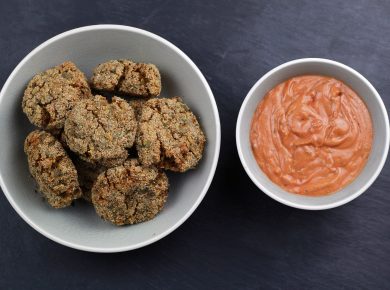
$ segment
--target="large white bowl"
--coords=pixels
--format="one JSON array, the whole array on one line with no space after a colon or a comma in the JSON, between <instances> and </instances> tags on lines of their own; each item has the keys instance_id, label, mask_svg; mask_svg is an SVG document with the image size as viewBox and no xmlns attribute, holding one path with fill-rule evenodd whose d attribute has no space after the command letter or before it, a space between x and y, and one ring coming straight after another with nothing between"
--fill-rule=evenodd
<instances>
[{"instance_id":1,"label":"large white bowl","mask_svg":"<svg viewBox=\"0 0 390 290\"><path fill-rule=\"evenodd\" d=\"M263 76L251 89L247 95L240 109L236 127L236 140L239 156L243 166L250 178L262 191L274 199L289 206L311 210L319 210L333 208L344 204L359 196L372 184L379 174L386 160L389 147L389 121L385 106L378 93L368 80L356 71L345 65L331 60L314 58L292 60L273 69ZM310 197L289 193L269 180L259 167L252 153L249 136L251 121L257 106L267 92L278 84L292 77L305 74L315 74L332 76L346 83L361 96L367 106L373 120L374 138L371 153L365 167L358 177L353 182L343 189L331 195L319 197Z\"/></svg>"},{"instance_id":2,"label":"large white bowl","mask_svg":"<svg viewBox=\"0 0 390 290\"><path fill-rule=\"evenodd\" d=\"M64 245L82 250L98 252L116 252L134 249L150 244L169 234L178 227L194 212L206 193L214 175L219 155L220 143L220 122L216 104L213 95L207 82L195 64L177 47L160 37L147 31L125 26L111 25L97 25L74 29L53 37L36 48L19 63L6 82L0 94L0 183L4 193L11 204L20 216L35 229L47 237ZM66 60L71 60L89 76L96 65L109 59L129 58L137 61L155 63L161 71L163 88L162 96L181 96L198 117L207 137L207 143L203 158L198 168L183 174L170 174L170 182L171 186L168 201L164 210L153 220L132 226L116 227L100 219L92 207L79 202L74 207L58 210L49 207L38 194L34 194L34 182L29 174L26 158L23 151L23 143L26 136L34 128L21 111L21 102L24 89L33 75Z\"/></svg>"}]
</instances>

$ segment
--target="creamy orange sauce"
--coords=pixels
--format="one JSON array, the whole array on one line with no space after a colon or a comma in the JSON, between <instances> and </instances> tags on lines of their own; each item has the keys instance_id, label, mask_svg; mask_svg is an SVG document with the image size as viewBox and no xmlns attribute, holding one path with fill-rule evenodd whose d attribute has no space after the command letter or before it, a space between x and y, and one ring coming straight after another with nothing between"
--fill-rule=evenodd
<instances>
[{"instance_id":1,"label":"creamy orange sauce","mask_svg":"<svg viewBox=\"0 0 390 290\"><path fill-rule=\"evenodd\" d=\"M329 77L313 75L307 75L292 78L278 85L266 94L259 104L253 117L250 132L250 139L252 150L258 164L264 173L275 183L291 193L313 196L326 195L338 191L353 181L365 166L372 146L373 132L371 118L367 108L359 96L350 88L341 81Z\"/></svg>"}]
</instances>

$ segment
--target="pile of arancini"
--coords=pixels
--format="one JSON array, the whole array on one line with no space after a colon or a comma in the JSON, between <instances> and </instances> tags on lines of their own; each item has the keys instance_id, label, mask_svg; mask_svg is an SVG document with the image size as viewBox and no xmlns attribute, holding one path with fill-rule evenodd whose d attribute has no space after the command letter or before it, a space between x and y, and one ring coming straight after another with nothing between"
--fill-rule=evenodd
<instances>
[{"instance_id":1,"label":"pile of arancini","mask_svg":"<svg viewBox=\"0 0 390 290\"><path fill-rule=\"evenodd\" d=\"M196 167L202 157L206 139L196 117L179 97L161 98L161 79L159 71L154 64L137 63L127 60L111 60L97 66L93 72L93 76L89 83L83 73L71 62L65 62L36 75L29 83L24 93L22 105L23 110L32 124L39 128L27 135L23 149L27 155L29 169L38 186L39 190L49 205L55 208L63 208L69 206L77 199L82 198L93 205L98 215L105 220L117 225L134 224L152 219L161 211L168 198L169 182L164 170L183 172Z\"/></svg>"}]
</instances>

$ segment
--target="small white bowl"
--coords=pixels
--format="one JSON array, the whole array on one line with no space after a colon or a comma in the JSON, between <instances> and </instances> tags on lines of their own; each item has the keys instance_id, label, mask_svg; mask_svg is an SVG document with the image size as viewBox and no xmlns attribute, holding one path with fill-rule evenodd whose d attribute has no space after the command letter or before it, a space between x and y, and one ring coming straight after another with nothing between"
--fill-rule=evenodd
<instances>
[{"instance_id":1,"label":"small white bowl","mask_svg":"<svg viewBox=\"0 0 390 290\"><path fill-rule=\"evenodd\" d=\"M20 216L36 230L54 241L73 248L95 252L118 252L139 248L159 240L177 228L193 213L207 192L215 172L220 150L220 123L216 103L207 81L194 63L178 48L166 40L152 33L131 27L115 25L96 25L71 30L51 38L36 48L21 61L8 78L0 94L0 184L8 200ZM181 96L198 117L207 137L207 142L203 158L196 169L183 174L169 174L171 186L167 203L163 211L154 220L130 226L116 227L100 219L91 206L77 202L75 207L58 210L49 207L41 198L39 194L34 194L35 184L29 174L26 157L23 151L23 145L26 135L34 129L22 112L21 105L23 92L28 82L34 75L66 60L71 60L89 76L96 65L109 59L129 58L137 61L155 63L161 71L164 97Z\"/></svg>"},{"instance_id":2,"label":"small white bowl","mask_svg":"<svg viewBox=\"0 0 390 290\"><path fill-rule=\"evenodd\" d=\"M251 88L242 105L239 113L236 128L236 138L237 148L242 165L253 182L265 193L274 199L289 206L309 210L320 210L332 208L345 204L362 194L375 180L383 167L387 157L389 146L389 121L386 109L382 100L378 93L368 80L355 70L343 64L331 60L315 58L306 58L291 61L278 66L267 73ZM372 150L364 169L354 181L343 189L333 194L319 197L310 197L289 193L268 179L256 162L251 149L249 136L251 121L257 106L267 92L280 83L290 78L306 74L314 74L331 76L344 82L359 94L367 106L372 118L374 135Z\"/></svg>"}]
</instances>

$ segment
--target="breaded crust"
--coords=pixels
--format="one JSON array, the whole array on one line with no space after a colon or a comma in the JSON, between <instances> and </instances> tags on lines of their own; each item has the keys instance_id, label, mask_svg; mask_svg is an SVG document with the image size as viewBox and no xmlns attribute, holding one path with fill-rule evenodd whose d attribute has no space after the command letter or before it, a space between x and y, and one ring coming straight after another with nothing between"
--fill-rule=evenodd
<instances>
[{"instance_id":1,"label":"breaded crust","mask_svg":"<svg viewBox=\"0 0 390 290\"><path fill-rule=\"evenodd\" d=\"M150 165L154 164L162 168L174 171L183 172L196 166L202 157L206 139L195 116L179 97L173 98L159 98L151 99L144 103L139 121L136 143L139 158L141 163L145 165Z\"/></svg>"},{"instance_id":2,"label":"breaded crust","mask_svg":"<svg viewBox=\"0 0 390 290\"><path fill-rule=\"evenodd\" d=\"M142 108L146 101L146 99L133 99L129 100L129 102L130 106L133 108L137 121L138 121L140 117L142 112Z\"/></svg>"},{"instance_id":3,"label":"breaded crust","mask_svg":"<svg viewBox=\"0 0 390 290\"><path fill-rule=\"evenodd\" d=\"M117 92L134 96L143 97L155 97L159 95L161 91L161 77L159 71L155 65L143 63L135 63L129 60L113 60L100 64L94 69L91 84L93 88L102 91Z\"/></svg>"},{"instance_id":4,"label":"breaded crust","mask_svg":"<svg viewBox=\"0 0 390 290\"><path fill-rule=\"evenodd\" d=\"M35 76L29 83L24 93L22 104L23 111L27 116L31 123L41 128L49 130L57 131L63 128L67 113L71 110L77 101L91 97L91 92L85 75L78 69L74 63L70 62L65 62Z\"/></svg>"},{"instance_id":5,"label":"breaded crust","mask_svg":"<svg viewBox=\"0 0 390 290\"><path fill-rule=\"evenodd\" d=\"M30 133L27 137L24 144L24 150L27 155L29 168L30 172L38 184L39 190L51 206L55 208L61 208L69 206L73 200L81 197L81 190L78 183L77 174L75 167L60 143L54 136L44 131L37 130Z\"/></svg>"},{"instance_id":6,"label":"breaded crust","mask_svg":"<svg viewBox=\"0 0 390 290\"><path fill-rule=\"evenodd\" d=\"M118 165L124 162L128 156L127 149L132 147L134 143L137 126L134 112L131 106L125 100L113 96L111 104L103 97L98 95L93 98L79 101L69 113L64 126L64 134L66 143L73 152L79 154L80 158L93 164L99 164L103 166L110 167Z\"/></svg>"},{"instance_id":7,"label":"breaded crust","mask_svg":"<svg viewBox=\"0 0 390 290\"><path fill-rule=\"evenodd\" d=\"M167 199L169 186L167 175L153 166L149 167L141 166L136 159L130 159L120 166L111 168L99 175L92 189L92 201L98 215L104 219L116 225L133 224L143 222L154 218L162 209Z\"/></svg>"}]
</instances>

